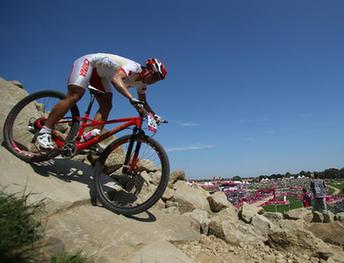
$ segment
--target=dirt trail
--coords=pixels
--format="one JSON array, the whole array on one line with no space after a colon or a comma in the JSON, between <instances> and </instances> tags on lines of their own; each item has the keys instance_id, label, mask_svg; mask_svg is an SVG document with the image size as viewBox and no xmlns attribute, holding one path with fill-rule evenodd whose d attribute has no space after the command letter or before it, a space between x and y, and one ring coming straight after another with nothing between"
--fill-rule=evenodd
<instances>
[{"instance_id":1,"label":"dirt trail","mask_svg":"<svg viewBox=\"0 0 344 263\"><path fill-rule=\"evenodd\" d=\"M334 195L338 195L340 191L341 190L333 186L329 185L328 186L328 187L333 189L336 191L332 194Z\"/></svg>"}]
</instances>

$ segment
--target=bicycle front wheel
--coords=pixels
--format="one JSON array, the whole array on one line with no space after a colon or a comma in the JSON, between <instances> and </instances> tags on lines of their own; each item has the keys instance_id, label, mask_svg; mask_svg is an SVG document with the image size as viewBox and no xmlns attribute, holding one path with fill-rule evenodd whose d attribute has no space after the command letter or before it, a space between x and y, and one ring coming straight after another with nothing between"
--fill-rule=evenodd
<instances>
[{"instance_id":1,"label":"bicycle front wheel","mask_svg":"<svg viewBox=\"0 0 344 263\"><path fill-rule=\"evenodd\" d=\"M15 105L8 115L5 121L3 133L4 137L4 146L17 157L27 162L36 162L45 161L57 156L60 152L60 150L56 149L49 151L45 151L41 149L35 144L34 139L35 135L45 123L46 120L53 107L65 97L64 93L48 90L34 93L24 98ZM61 142L72 139L76 135L79 125L79 110L75 104L55 126L53 132L53 136L58 135Z\"/></svg>"},{"instance_id":2,"label":"bicycle front wheel","mask_svg":"<svg viewBox=\"0 0 344 263\"><path fill-rule=\"evenodd\" d=\"M104 151L97 162L95 168L94 177L95 187L99 201L108 209L118 214L129 215L137 214L147 210L155 204L163 194L167 186L169 177L169 161L166 153L162 146L155 140L145 135L128 135L120 138L109 145Z\"/></svg>"}]
</instances>

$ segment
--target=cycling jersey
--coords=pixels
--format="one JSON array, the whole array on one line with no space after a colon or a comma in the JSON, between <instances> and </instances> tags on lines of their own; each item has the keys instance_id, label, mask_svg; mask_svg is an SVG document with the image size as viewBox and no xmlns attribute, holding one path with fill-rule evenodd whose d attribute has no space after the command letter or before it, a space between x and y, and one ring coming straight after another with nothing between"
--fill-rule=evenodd
<instances>
[{"instance_id":1,"label":"cycling jersey","mask_svg":"<svg viewBox=\"0 0 344 263\"><path fill-rule=\"evenodd\" d=\"M68 85L76 85L85 88L90 85L97 89L108 93L112 93L112 86L111 81L114 75L120 70L125 73L126 77L123 81L128 88L137 87L138 93L142 94L146 92L147 86L141 81L136 81L138 74L142 72L142 67L139 63L117 55L104 53L97 53L93 54L89 54L79 58L74 62L72 70L68 80Z\"/></svg>"}]
</instances>

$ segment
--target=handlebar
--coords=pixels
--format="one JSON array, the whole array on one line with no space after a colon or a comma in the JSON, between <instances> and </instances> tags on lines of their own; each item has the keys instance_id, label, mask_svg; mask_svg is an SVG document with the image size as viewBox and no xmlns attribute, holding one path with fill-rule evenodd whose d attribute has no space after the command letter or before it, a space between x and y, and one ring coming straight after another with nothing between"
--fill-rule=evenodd
<instances>
[{"instance_id":1,"label":"handlebar","mask_svg":"<svg viewBox=\"0 0 344 263\"><path fill-rule=\"evenodd\" d=\"M138 112L141 115L139 116L143 118L148 115L149 114L151 113L149 112L144 108L145 102L136 99L132 99L130 102ZM163 123L165 124L169 121L162 119L161 120L158 124L159 125Z\"/></svg>"}]
</instances>

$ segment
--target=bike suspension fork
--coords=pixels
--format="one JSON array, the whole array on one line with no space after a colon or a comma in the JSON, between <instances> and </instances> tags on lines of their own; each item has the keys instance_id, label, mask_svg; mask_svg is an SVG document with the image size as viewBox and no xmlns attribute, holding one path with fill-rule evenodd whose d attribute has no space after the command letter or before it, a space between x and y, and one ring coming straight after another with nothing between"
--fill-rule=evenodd
<instances>
[{"instance_id":1,"label":"bike suspension fork","mask_svg":"<svg viewBox=\"0 0 344 263\"><path fill-rule=\"evenodd\" d=\"M136 136L137 134L138 136L139 132L138 128L135 127L134 129L132 138L130 140L128 148L126 155L123 169L123 173L127 173L129 171L133 171L136 167L139 157L140 147L141 149L141 143L140 141L136 141L135 150L134 149L134 154L132 155L133 150ZM131 156L133 156L132 160L131 157Z\"/></svg>"}]
</instances>

